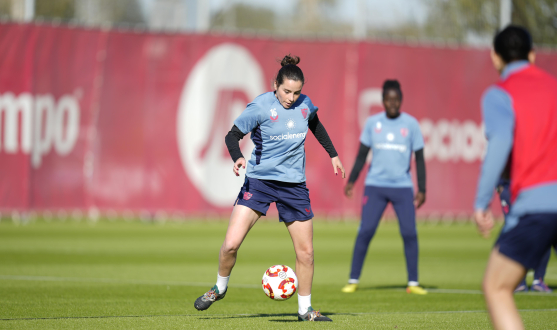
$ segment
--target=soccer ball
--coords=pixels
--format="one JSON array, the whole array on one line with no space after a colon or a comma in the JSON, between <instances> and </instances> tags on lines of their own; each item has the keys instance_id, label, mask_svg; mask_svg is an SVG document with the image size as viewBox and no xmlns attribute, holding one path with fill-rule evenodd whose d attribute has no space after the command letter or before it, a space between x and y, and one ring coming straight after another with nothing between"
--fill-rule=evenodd
<instances>
[{"instance_id":1,"label":"soccer ball","mask_svg":"<svg viewBox=\"0 0 557 330\"><path fill-rule=\"evenodd\" d=\"M298 285L298 280L292 268L285 265L274 265L266 270L262 279L262 287L265 294L270 298L274 300L281 301L289 299L296 292Z\"/></svg>"}]
</instances>

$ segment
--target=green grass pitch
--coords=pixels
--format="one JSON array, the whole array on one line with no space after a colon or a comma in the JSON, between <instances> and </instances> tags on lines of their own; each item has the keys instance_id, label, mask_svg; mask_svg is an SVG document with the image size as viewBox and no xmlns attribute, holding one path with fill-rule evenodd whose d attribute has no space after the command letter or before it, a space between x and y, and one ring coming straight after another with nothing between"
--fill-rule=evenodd
<instances>
[{"instance_id":1,"label":"green grass pitch","mask_svg":"<svg viewBox=\"0 0 557 330\"><path fill-rule=\"evenodd\" d=\"M347 279L358 222L327 222L316 219L314 224L315 272L312 300L313 306L332 318L334 322L313 324L296 322L297 297L284 302L275 302L265 296L261 288L261 278L266 268L274 264L295 265L295 256L287 230L277 221L260 221L252 230L242 246L226 298L214 304L208 311L200 312L193 308L193 301L212 286L216 279L218 254L227 226L226 222L145 223L103 220L95 223L71 221L33 222L23 225L4 220L0 224L0 329L131 329L250 328L299 329L304 328L367 329L489 329L490 325L479 286L493 240L480 239L473 224L419 224L420 262L420 283L431 291L426 297L405 294L406 273L401 240L396 222L383 222L371 244L364 268L359 291L351 295L339 292ZM557 329L557 294L515 294L516 301L527 329ZM557 264L552 256L546 279L550 285L557 285Z\"/></svg>"}]
</instances>

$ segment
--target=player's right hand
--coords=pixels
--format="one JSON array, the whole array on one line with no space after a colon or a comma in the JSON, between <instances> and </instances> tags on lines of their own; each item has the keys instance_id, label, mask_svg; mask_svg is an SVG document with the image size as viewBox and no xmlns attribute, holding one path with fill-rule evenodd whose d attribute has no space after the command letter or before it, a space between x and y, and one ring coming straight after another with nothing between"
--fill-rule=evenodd
<instances>
[{"instance_id":1,"label":"player's right hand","mask_svg":"<svg viewBox=\"0 0 557 330\"><path fill-rule=\"evenodd\" d=\"M240 168L245 168L246 166L246 162L244 158L242 157L241 156L234 164L233 171L237 177L238 176L241 174L239 172Z\"/></svg>"},{"instance_id":2,"label":"player's right hand","mask_svg":"<svg viewBox=\"0 0 557 330\"><path fill-rule=\"evenodd\" d=\"M475 213L475 221L477 225L479 231L481 235L485 238L489 238L492 227L493 229L494 223L493 217L491 213L492 212L481 210L476 210Z\"/></svg>"},{"instance_id":3,"label":"player's right hand","mask_svg":"<svg viewBox=\"0 0 557 330\"><path fill-rule=\"evenodd\" d=\"M354 183L348 182L344 188L344 192L345 196L350 197L352 197L353 193L353 191Z\"/></svg>"}]
</instances>

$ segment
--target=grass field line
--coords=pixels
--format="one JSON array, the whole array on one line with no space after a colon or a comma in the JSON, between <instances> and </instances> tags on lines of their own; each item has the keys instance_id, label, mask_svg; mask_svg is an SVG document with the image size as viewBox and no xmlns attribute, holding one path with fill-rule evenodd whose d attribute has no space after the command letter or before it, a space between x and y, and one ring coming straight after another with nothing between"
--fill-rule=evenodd
<instances>
[{"instance_id":1,"label":"grass field line","mask_svg":"<svg viewBox=\"0 0 557 330\"><path fill-rule=\"evenodd\" d=\"M85 282L108 283L136 284L157 285L166 285L189 286L212 287L215 283L193 282L169 281L145 280L123 279L99 278L64 277L44 276L7 275L0 275L0 279L5 280L28 281L45 281L66 282L64 281L73 282ZM243 288L261 288L261 285L249 284L231 284L230 287Z\"/></svg>"},{"instance_id":2,"label":"grass field line","mask_svg":"<svg viewBox=\"0 0 557 330\"><path fill-rule=\"evenodd\" d=\"M248 313L234 314L177 314L173 315L169 314L151 315L117 315L95 316L80 316L58 317L45 317L23 318L0 318L0 321L17 321L40 320L76 319L92 319L115 318L144 318L167 317L197 317L201 316L205 318L216 317L230 318L253 317L259 317L296 316L296 314L272 314L268 313L264 314L252 314ZM326 313L329 315L344 315L348 316L352 315L356 316L361 315L397 315L442 314L454 314L477 313L487 313L487 310L462 310L458 311L432 311L410 312L366 312L344 313ZM519 312L557 312L557 309L520 309Z\"/></svg>"},{"instance_id":3,"label":"grass field line","mask_svg":"<svg viewBox=\"0 0 557 330\"><path fill-rule=\"evenodd\" d=\"M483 292L480 290L458 289L444 289L430 288L424 287L430 293L453 294L466 294L479 295L483 295ZM547 296L557 296L557 292L548 293L540 292L521 292L515 294L522 295ZM401 288L386 289L388 290L397 291L404 291L407 289Z\"/></svg>"},{"instance_id":4,"label":"grass field line","mask_svg":"<svg viewBox=\"0 0 557 330\"><path fill-rule=\"evenodd\" d=\"M184 286L207 287L212 287L215 283L203 282L192 282L170 281L145 280L123 279L99 278L64 277L44 276L10 275L0 275L0 280L31 281L78 282L101 283L141 284L150 285L169 285ZM483 294L481 290L455 289L426 288L430 293L451 294L466 294L479 295ZM262 286L253 284L231 284L228 286L235 288L245 288L258 289ZM529 292L519 293L519 295L526 295L557 296L557 292L553 293ZM377 290L392 291L405 291L405 288L382 288Z\"/></svg>"}]
</instances>

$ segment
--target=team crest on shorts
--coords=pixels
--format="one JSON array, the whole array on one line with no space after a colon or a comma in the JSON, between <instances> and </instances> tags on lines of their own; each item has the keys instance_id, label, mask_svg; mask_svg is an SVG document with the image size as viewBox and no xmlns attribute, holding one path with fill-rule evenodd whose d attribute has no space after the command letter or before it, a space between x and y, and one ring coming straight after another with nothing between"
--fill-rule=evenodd
<instances>
[{"instance_id":1,"label":"team crest on shorts","mask_svg":"<svg viewBox=\"0 0 557 330\"><path fill-rule=\"evenodd\" d=\"M301 110L302 114L304 118L305 119L306 119L308 114L309 110L308 108L304 108L302 109Z\"/></svg>"},{"instance_id":2,"label":"team crest on shorts","mask_svg":"<svg viewBox=\"0 0 557 330\"><path fill-rule=\"evenodd\" d=\"M403 137L406 137L407 136L409 132L407 128L401 128L400 132Z\"/></svg>"},{"instance_id":3,"label":"team crest on shorts","mask_svg":"<svg viewBox=\"0 0 557 330\"><path fill-rule=\"evenodd\" d=\"M253 195L251 193L247 192L245 192L243 196L244 201L245 200L249 200Z\"/></svg>"},{"instance_id":4,"label":"team crest on shorts","mask_svg":"<svg viewBox=\"0 0 557 330\"><path fill-rule=\"evenodd\" d=\"M503 211L503 212L506 216L509 212L509 206L505 200L502 200L501 203Z\"/></svg>"},{"instance_id":5,"label":"team crest on shorts","mask_svg":"<svg viewBox=\"0 0 557 330\"><path fill-rule=\"evenodd\" d=\"M305 208L306 213L309 214L310 214L311 210L311 206L308 210L308 208Z\"/></svg>"}]
</instances>

